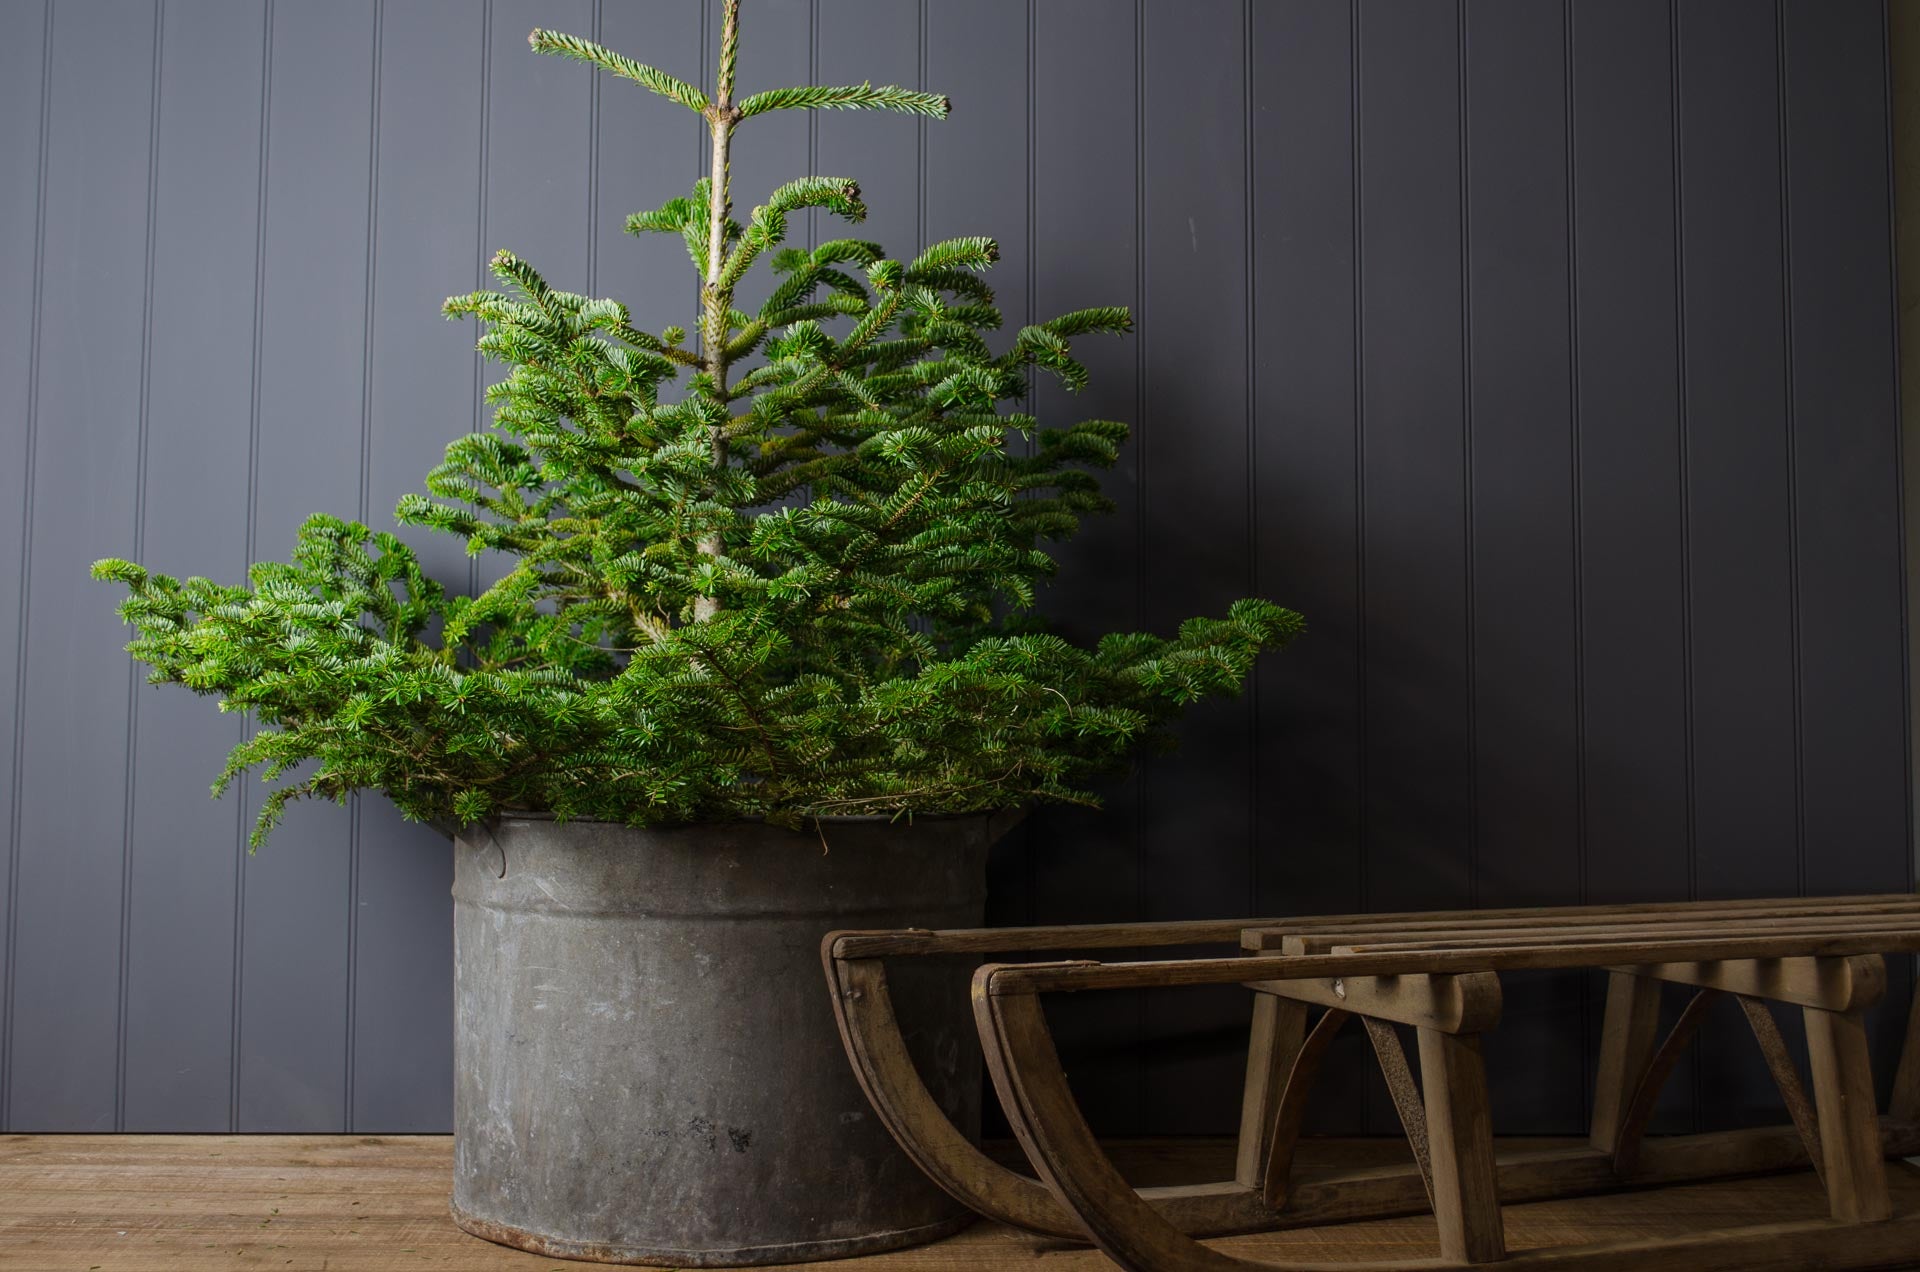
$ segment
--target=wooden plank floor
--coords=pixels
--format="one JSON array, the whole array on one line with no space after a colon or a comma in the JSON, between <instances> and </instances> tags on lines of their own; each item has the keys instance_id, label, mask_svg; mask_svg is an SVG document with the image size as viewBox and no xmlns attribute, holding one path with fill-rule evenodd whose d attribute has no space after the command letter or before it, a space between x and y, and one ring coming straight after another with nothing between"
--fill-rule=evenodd
<instances>
[{"instance_id":1,"label":"wooden plank floor","mask_svg":"<svg viewBox=\"0 0 1920 1272\"><path fill-rule=\"evenodd\" d=\"M267 1136L14 1136L0 1137L0 1269L16 1272L217 1272L222 1269L280 1269L286 1272L411 1272L415 1269L539 1272L605 1265L566 1263L492 1245L459 1232L446 1215L452 1144L446 1137ZM1810 1173L1508 1208L1506 1228L1512 1249L1666 1235L1825 1215L1823 1195ZM1102 1255L982 1223L938 1245L836 1264L853 1272L948 1272L1039 1265L1047 1272L1085 1272L1112 1267ZM1422 1217L1228 1239L1220 1247L1251 1255L1308 1259L1419 1258L1435 1254L1432 1220ZM1230 1175L1231 1147L1215 1141L1151 1141L1117 1147L1115 1157L1136 1183L1164 1183ZM1303 1163L1384 1162L1405 1156L1404 1143L1380 1141L1312 1141ZM1892 1171L1897 1203L1920 1205L1920 1169L1902 1163Z\"/></svg>"}]
</instances>

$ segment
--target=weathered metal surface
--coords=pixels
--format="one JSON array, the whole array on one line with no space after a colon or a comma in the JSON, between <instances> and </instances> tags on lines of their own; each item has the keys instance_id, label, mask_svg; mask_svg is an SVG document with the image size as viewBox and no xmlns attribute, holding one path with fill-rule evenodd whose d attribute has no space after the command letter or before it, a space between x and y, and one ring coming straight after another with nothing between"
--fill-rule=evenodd
<instances>
[{"instance_id":1,"label":"weathered metal surface","mask_svg":"<svg viewBox=\"0 0 1920 1272\"><path fill-rule=\"evenodd\" d=\"M550 1256L689 1267L726 1267L845 1256L931 1240L962 1227L971 1217L923 1177L874 1117L847 1064L818 972L818 940L832 928L973 926L981 922L989 818L841 819L801 834L751 822L655 831L517 815L463 832L455 845L455 1221L471 1233ZM898 1001L909 1044L934 1094L960 1127L977 1129L980 1073L962 966L916 959L896 971Z\"/></svg>"}]
</instances>

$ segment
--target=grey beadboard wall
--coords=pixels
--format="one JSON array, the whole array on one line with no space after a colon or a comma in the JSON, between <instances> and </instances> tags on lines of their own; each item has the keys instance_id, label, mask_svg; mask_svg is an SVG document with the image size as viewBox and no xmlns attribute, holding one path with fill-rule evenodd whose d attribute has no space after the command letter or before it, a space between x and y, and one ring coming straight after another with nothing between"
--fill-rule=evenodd
<instances>
[{"instance_id":1,"label":"grey beadboard wall","mask_svg":"<svg viewBox=\"0 0 1920 1272\"><path fill-rule=\"evenodd\" d=\"M1116 300L1137 307L1138 335L1090 347L1094 386L1077 401L1043 386L1037 406L1134 420L1139 441L1108 481L1121 511L1074 542L1047 604L1073 632L1174 621L1256 592L1303 609L1313 629L1239 701L1196 712L1183 749L1116 785L1107 814L1038 816L995 860L997 920L1064 921L1904 889L1912 884L1885 6L1860 0L746 0L744 84L888 79L950 92L952 120L778 116L745 130L735 172L743 198L809 168L862 180L876 237L900 250L956 232L998 236L1001 298L1012 319ZM532 258L560 285L626 298L645 325L685 320L695 289L677 246L622 237L621 217L684 190L700 170L698 126L659 100L524 49L534 24L581 31L686 76L708 63L718 5L676 0L4 0L0 8L0 822L5 834L0 1126L15 1130L439 1131L449 1124L449 853L376 799L300 810L257 858L241 849L253 792L212 803L205 787L244 724L185 693L145 687L87 563L107 553L227 579L285 550L309 510L386 519L447 442L483 419L472 330L436 316L499 246ZM1201 1132L1231 1124L1244 1005L1231 994L1067 999L1055 1015L1084 1103L1112 1133ZM1490 1057L1505 1128L1578 1129L1599 1000L1580 975L1517 981ZM1674 1125L1725 1125L1767 1113L1769 1080L1737 1017L1715 1021L1668 1103ZM1392 1130L1392 1111L1351 1040L1322 1110L1327 1128ZM425 543L434 570L459 585L475 577L456 544ZM1884 1047L1908 993L1904 965L1878 1033Z\"/></svg>"}]
</instances>

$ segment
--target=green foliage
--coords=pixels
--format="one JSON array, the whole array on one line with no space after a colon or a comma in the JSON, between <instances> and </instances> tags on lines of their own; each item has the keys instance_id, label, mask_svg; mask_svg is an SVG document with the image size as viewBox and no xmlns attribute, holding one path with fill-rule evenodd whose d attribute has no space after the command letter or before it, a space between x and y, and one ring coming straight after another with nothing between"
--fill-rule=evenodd
<instances>
[{"instance_id":1,"label":"green foliage","mask_svg":"<svg viewBox=\"0 0 1920 1272\"><path fill-rule=\"evenodd\" d=\"M773 90L751 95L739 104L741 118L779 109L880 109L945 118L950 110L950 101L944 96L888 86L876 88L869 83L846 86L808 86Z\"/></svg>"},{"instance_id":2,"label":"green foliage","mask_svg":"<svg viewBox=\"0 0 1920 1272\"><path fill-rule=\"evenodd\" d=\"M589 41L555 31L536 29L529 36L529 45L533 50L579 60L640 84L654 92L698 112L706 110L710 103L705 94L692 85L650 67L640 64Z\"/></svg>"},{"instance_id":3,"label":"green foliage","mask_svg":"<svg viewBox=\"0 0 1920 1272\"><path fill-rule=\"evenodd\" d=\"M1089 787L1205 695L1237 692L1257 656L1299 632L1299 616L1262 600L1237 601L1224 618L1188 620L1173 637L1110 634L1089 650L1052 635L1029 611L1054 563L1046 548L1110 505L1090 471L1113 463L1128 427L1102 419L1049 428L1005 405L1028 396L1036 367L1077 389L1087 378L1071 342L1131 327L1124 308L1090 308L1021 329L996 354L988 338L1002 322L981 274L998 256L989 238L954 238L903 262L863 239L786 248L789 216L810 208L857 222L866 212L853 181L811 176L779 188L740 225L710 182L628 222L630 231L680 233L705 281L699 349L684 349L685 331L638 331L621 303L554 290L531 265L504 251L491 261L499 287L449 299L444 312L481 323L479 350L511 371L488 391L494 427L459 439L395 513L399 522L450 534L512 566L478 597L447 595L396 537L322 515L302 527L292 562L254 565L246 587L172 578L109 559L93 572L129 589L120 611L155 682L178 682L258 721L214 788L253 768L278 783L260 813L257 844L292 800L381 788L407 816L450 826L514 808L646 824L763 816L783 823L827 814L963 812L1041 800L1094 804ZM716 97L576 38L536 30L533 47L592 63L708 115L724 174L727 136L740 119L765 110L822 106L945 113L943 97L872 87L779 89L730 105L737 14L731 2ZM777 280L752 314L733 308L733 286L763 258Z\"/></svg>"}]
</instances>

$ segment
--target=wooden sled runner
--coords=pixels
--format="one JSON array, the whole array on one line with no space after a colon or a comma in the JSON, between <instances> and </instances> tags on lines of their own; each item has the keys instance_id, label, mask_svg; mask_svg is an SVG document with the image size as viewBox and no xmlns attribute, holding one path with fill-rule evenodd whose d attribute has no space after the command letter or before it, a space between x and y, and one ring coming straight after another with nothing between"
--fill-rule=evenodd
<instances>
[{"instance_id":1,"label":"wooden sled runner","mask_svg":"<svg viewBox=\"0 0 1920 1272\"><path fill-rule=\"evenodd\" d=\"M822 949L847 1052L879 1115L929 1176L982 1215L1039 1232L1093 1240L1126 1268L1157 1269L1273 1268L1211 1251L1192 1238L1435 1211L1442 1239L1440 1268L1498 1261L1517 1266L1656 1268L1856 1268L1920 1258L1920 1215L1892 1215L1882 1158L1920 1153L1920 1008L1915 1010L1887 1118L1875 1109L1862 1015L1885 992L1884 954L1920 951L1920 898L1903 895L1058 928L831 934ZM1244 984L1256 994L1235 1179L1137 1192L1121 1182L1078 1115L1040 1010L1040 993L1204 984ZM1611 968L1588 1147L1493 1155L1479 1036L1498 1024L1501 973L1510 969ZM1143 948L1243 943L1240 956L1119 963L1074 962L984 966L975 977L975 1005L989 1068L1008 1116L1041 1177L1033 1180L989 1161L944 1117L911 1068L887 995L886 958L1021 951ZM1826 1183L1833 1219L1681 1241L1531 1252L1506 1259L1498 1204L1806 1167L1811 1163ZM1713 998L1727 993L1740 1003L1784 1098L1789 1126L1645 1140L1654 1101ZM1318 1063L1334 1033L1356 1018L1369 1033L1416 1158L1404 1169L1304 1171L1291 1161ZM1810 1099L1774 1022L1773 1004L1805 1013L1814 1088ZM1657 1038L1660 983L1689 984L1697 993L1665 1040ZM1394 1027L1414 1029L1422 1064L1417 1085Z\"/></svg>"}]
</instances>

